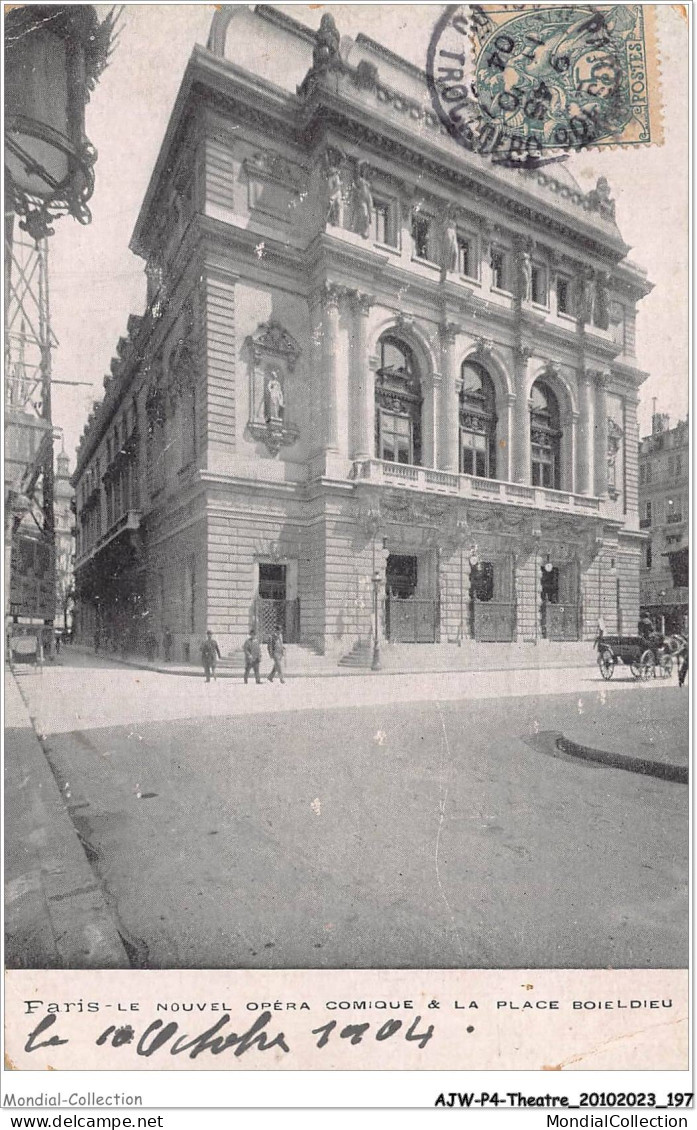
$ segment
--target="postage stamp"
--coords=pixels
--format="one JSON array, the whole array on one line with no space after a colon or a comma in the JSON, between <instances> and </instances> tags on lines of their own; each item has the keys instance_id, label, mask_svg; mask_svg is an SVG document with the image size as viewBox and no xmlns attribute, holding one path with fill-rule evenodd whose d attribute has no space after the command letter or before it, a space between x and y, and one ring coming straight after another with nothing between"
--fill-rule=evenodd
<instances>
[{"instance_id":1,"label":"postage stamp","mask_svg":"<svg viewBox=\"0 0 697 1130\"><path fill-rule=\"evenodd\" d=\"M512 164L534 164L553 151L572 151L594 146L661 144L662 138L657 54L654 47L653 8L645 5L555 6L510 5L493 7L450 6L437 23L430 43L427 68L432 100L442 122L465 147L492 154Z\"/></svg>"}]
</instances>

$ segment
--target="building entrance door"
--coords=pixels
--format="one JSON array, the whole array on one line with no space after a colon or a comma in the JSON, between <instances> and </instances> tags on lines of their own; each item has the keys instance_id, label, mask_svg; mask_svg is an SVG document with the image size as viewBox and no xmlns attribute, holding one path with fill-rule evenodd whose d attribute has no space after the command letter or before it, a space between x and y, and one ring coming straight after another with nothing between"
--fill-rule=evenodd
<instances>
[{"instance_id":1,"label":"building entrance door","mask_svg":"<svg viewBox=\"0 0 697 1130\"><path fill-rule=\"evenodd\" d=\"M386 582L385 619L387 636L392 642L431 643L436 641L437 621L437 600L417 596L419 579L418 572L418 559L415 555L389 554L386 565Z\"/></svg>"},{"instance_id":2,"label":"building entrance door","mask_svg":"<svg viewBox=\"0 0 697 1130\"><path fill-rule=\"evenodd\" d=\"M578 597L578 567L574 561L556 567L549 561L541 566L542 632L544 638L554 641L574 641L579 639L580 611Z\"/></svg>"},{"instance_id":3,"label":"building entrance door","mask_svg":"<svg viewBox=\"0 0 697 1130\"><path fill-rule=\"evenodd\" d=\"M473 638L482 642L510 642L515 639L516 625L515 584L512 556L508 555L493 561L480 561L472 567L470 578L470 590L473 622L472 627Z\"/></svg>"},{"instance_id":4,"label":"building entrance door","mask_svg":"<svg viewBox=\"0 0 697 1130\"><path fill-rule=\"evenodd\" d=\"M258 592L256 611L257 630L262 641L267 641L275 630L280 629L286 642L291 643L297 642L299 633L299 599L289 600L287 596L287 566L283 564L261 562L259 568Z\"/></svg>"}]
</instances>

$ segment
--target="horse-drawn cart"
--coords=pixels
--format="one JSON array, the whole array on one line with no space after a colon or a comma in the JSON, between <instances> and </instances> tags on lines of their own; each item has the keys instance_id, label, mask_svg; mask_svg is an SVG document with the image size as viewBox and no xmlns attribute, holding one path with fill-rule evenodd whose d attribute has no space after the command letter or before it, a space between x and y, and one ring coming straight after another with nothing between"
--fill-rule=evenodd
<instances>
[{"instance_id":1,"label":"horse-drawn cart","mask_svg":"<svg viewBox=\"0 0 697 1130\"><path fill-rule=\"evenodd\" d=\"M673 656L670 646L662 636L600 636L596 642L598 653L597 663L603 679L608 680L612 678L616 666L620 663L629 666L632 674L637 679L646 679L657 676L669 678L673 669Z\"/></svg>"}]
</instances>

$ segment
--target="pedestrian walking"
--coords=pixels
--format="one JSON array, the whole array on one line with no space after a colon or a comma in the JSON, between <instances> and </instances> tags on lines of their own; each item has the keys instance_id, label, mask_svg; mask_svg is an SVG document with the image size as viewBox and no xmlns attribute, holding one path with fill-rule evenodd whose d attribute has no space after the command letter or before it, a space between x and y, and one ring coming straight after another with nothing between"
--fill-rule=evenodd
<instances>
[{"instance_id":1,"label":"pedestrian walking","mask_svg":"<svg viewBox=\"0 0 697 1130\"><path fill-rule=\"evenodd\" d=\"M201 645L201 655L206 682L209 683L211 675L216 679L216 663L218 658L221 658L219 647L216 640L214 639L212 631L208 630L205 642Z\"/></svg>"},{"instance_id":2,"label":"pedestrian walking","mask_svg":"<svg viewBox=\"0 0 697 1130\"><path fill-rule=\"evenodd\" d=\"M261 683L260 674L261 647L254 628L252 628L248 637L243 646L245 660L244 675L244 681L246 685L248 681L249 672L253 670L257 684Z\"/></svg>"},{"instance_id":3,"label":"pedestrian walking","mask_svg":"<svg viewBox=\"0 0 697 1130\"><path fill-rule=\"evenodd\" d=\"M683 686L687 675L689 671L689 644L686 638L684 649L681 654L679 659L678 674L678 682L679 688Z\"/></svg>"},{"instance_id":4,"label":"pedestrian walking","mask_svg":"<svg viewBox=\"0 0 697 1130\"><path fill-rule=\"evenodd\" d=\"M268 652L273 661L273 665L271 671L268 676L268 681L273 683L275 674L278 674L281 683L285 683L282 664L285 653L285 649L281 629L277 629L273 632L268 644Z\"/></svg>"},{"instance_id":5,"label":"pedestrian walking","mask_svg":"<svg viewBox=\"0 0 697 1130\"><path fill-rule=\"evenodd\" d=\"M164 658L167 663L171 662L173 638L170 628L167 626L164 631L163 638L163 642Z\"/></svg>"}]
</instances>

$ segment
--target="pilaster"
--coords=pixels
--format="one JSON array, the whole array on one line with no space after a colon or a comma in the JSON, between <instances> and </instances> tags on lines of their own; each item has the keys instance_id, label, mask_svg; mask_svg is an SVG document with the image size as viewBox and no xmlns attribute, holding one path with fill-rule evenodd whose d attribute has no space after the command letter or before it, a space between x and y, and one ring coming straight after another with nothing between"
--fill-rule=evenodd
<instances>
[{"instance_id":1,"label":"pilaster","mask_svg":"<svg viewBox=\"0 0 697 1130\"><path fill-rule=\"evenodd\" d=\"M608 369L595 374L595 494L601 498L607 497L608 489L607 463L608 453L608 425L607 402L607 388L610 375Z\"/></svg>"},{"instance_id":2,"label":"pilaster","mask_svg":"<svg viewBox=\"0 0 697 1130\"><path fill-rule=\"evenodd\" d=\"M450 473L459 473L459 420L458 375L453 347L461 328L457 323L447 322L440 326L442 381L440 404L440 439L439 468Z\"/></svg>"},{"instance_id":3,"label":"pilaster","mask_svg":"<svg viewBox=\"0 0 697 1130\"><path fill-rule=\"evenodd\" d=\"M367 323L374 296L355 291L351 296L352 324L351 338L352 342L351 357L351 401L354 426L352 446L352 458L356 460L367 460L374 455L375 383L375 373L370 363L367 350Z\"/></svg>"},{"instance_id":4,"label":"pilaster","mask_svg":"<svg viewBox=\"0 0 697 1130\"><path fill-rule=\"evenodd\" d=\"M592 373L584 368L578 372L579 401L580 407L578 426L577 465L576 484L578 493L587 496L593 495L595 483L594 468L595 461L594 424L595 418L592 377Z\"/></svg>"}]
</instances>

